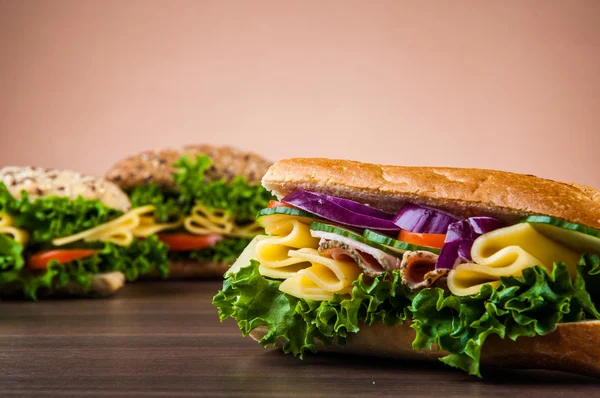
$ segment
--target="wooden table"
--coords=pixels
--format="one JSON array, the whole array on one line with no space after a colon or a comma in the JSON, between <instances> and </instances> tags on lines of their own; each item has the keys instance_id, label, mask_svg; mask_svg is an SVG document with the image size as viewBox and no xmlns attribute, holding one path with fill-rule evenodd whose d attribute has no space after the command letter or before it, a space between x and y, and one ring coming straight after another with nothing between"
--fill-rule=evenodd
<instances>
[{"instance_id":1,"label":"wooden table","mask_svg":"<svg viewBox=\"0 0 600 398\"><path fill-rule=\"evenodd\" d=\"M600 396L600 384L598 380L553 372L485 369L486 380L482 381L436 363L418 364L386 359L357 357L329 354L310 355L303 361L276 351L264 349L248 338L242 338L234 322L220 323L210 300L221 284L217 282L149 282L129 285L111 300L66 300L37 302L0 302L0 396L147 396L206 396L223 397L320 396L335 397L375 395L452 397L507 396L523 397Z\"/></svg>"}]
</instances>

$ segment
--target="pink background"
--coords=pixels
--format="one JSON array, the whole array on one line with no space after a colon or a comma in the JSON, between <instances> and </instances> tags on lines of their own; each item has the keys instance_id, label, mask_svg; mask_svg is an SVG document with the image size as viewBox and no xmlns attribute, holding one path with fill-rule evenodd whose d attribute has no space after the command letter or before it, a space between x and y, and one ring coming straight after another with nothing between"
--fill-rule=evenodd
<instances>
[{"instance_id":1,"label":"pink background","mask_svg":"<svg viewBox=\"0 0 600 398\"><path fill-rule=\"evenodd\" d=\"M249 1L92 1L34 1L0 0L0 164L33 164L75 169L100 175L116 159L141 149L201 142L230 144L262 153L272 159L295 156L339 157L394 164L466 166L526 172L561 180L578 181L600 189L600 1L534 0L474 1Z\"/></svg>"}]
</instances>

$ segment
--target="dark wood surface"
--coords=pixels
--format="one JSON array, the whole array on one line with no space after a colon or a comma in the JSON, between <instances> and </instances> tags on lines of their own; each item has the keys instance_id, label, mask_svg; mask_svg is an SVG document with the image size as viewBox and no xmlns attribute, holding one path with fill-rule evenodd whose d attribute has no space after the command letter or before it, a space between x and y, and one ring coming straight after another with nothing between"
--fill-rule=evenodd
<instances>
[{"instance_id":1,"label":"dark wood surface","mask_svg":"<svg viewBox=\"0 0 600 398\"><path fill-rule=\"evenodd\" d=\"M485 369L483 381L435 363L409 363L397 360L328 354L311 355L303 361L271 349L264 349L250 339L242 337L234 322L220 323L210 300L221 284L216 282L149 282L129 285L113 298L104 300L60 300L36 302L0 302L0 397L19 396L168 396L263 397L286 396L322 396L333 397L382 395L414 397L487 397L506 396L525 397L600 396L600 384L598 380L554 372Z\"/></svg>"}]
</instances>

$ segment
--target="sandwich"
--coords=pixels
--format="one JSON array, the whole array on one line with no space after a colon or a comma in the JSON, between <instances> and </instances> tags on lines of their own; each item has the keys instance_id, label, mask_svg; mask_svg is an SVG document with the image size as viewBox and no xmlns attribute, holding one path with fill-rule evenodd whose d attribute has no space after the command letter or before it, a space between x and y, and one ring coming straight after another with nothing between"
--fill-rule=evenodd
<instances>
[{"instance_id":1,"label":"sandwich","mask_svg":"<svg viewBox=\"0 0 600 398\"><path fill-rule=\"evenodd\" d=\"M84 175L75 172L33 167L5 167L0 170L0 298L12 296L34 299L49 296L88 296L101 297L111 295L121 288L126 280L135 280L142 274L156 270L166 275L167 269L167 246L154 237L145 238L138 234L142 218L151 216L153 210L150 205L142 209L131 210L129 197L115 185L103 179Z\"/></svg>"},{"instance_id":2,"label":"sandwich","mask_svg":"<svg viewBox=\"0 0 600 398\"><path fill-rule=\"evenodd\" d=\"M169 278L202 278L221 277L248 244L253 237L264 232L256 223L254 217L257 211L267 206L273 196L260 185L260 180L271 163L256 154L242 151L229 147L218 147L207 145L190 146L182 148L147 151L123 159L115 164L106 174L107 179L117 184L128 193L134 208L153 206L155 210L153 222L146 227L147 234L156 237L169 247L168 256Z\"/></svg>"},{"instance_id":3,"label":"sandwich","mask_svg":"<svg viewBox=\"0 0 600 398\"><path fill-rule=\"evenodd\" d=\"M253 239L228 272L222 288L213 299L221 320L234 317L243 335L249 335L264 346L278 345L285 352L302 357L305 353L330 350L419 359L434 359L481 377L481 364L529 368L543 368L600 376L600 193L593 188L500 171L451 168L386 166L349 161L321 159L284 159L272 165L261 183L279 199L257 213L257 221L266 231Z\"/></svg>"}]
</instances>

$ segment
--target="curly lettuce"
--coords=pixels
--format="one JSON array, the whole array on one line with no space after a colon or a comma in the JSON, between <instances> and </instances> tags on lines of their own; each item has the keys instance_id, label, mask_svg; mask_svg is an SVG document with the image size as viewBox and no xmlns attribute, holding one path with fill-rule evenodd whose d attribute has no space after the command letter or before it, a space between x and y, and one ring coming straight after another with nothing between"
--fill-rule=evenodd
<instances>
[{"instance_id":1,"label":"curly lettuce","mask_svg":"<svg viewBox=\"0 0 600 398\"><path fill-rule=\"evenodd\" d=\"M156 184L137 187L129 193L134 207L151 204L156 207L157 221L162 222L188 215L197 201L212 209L224 209L227 213L232 215L237 222L252 221L257 212L267 206L269 200L274 197L260 185L250 185L245 178L237 176L230 182L223 180L208 182L205 175L207 170L212 166L212 160L206 156L197 156L193 161L185 155L174 164L178 171L174 176L178 193L165 192Z\"/></svg>"},{"instance_id":2,"label":"curly lettuce","mask_svg":"<svg viewBox=\"0 0 600 398\"><path fill-rule=\"evenodd\" d=\"M18 259L14 262L21 265L10 268L5 268L0 274L0 292L5 291L12 293L22 292L26 298L36 300L39 288L51 289L64 287L71 282L77 283L85 291L90 289L93 278L95 274L118 271L123 273L130 282L142 275L157 268L164 278L168 273L167 256L167 247L154 236L144 240L134 240L129 247L122 247L109 242L103 243L103 247L95 255L63 264L53 261L48 264L48 269L41 271L30 270L23 267L24 261L20 244L0 234L0 265L12 252ZM3 247L5 240L13 245L11 252L7 255Z\"/></svg>"},{"instance_id":3,"label":"curly lettuce","mask_svg":"<svg viewBox=\"0 0 600 398\"><path fill-rule=\"evenodd\" d=\"M87 199L80 197L73 199L66 197L49 196L31 200L26 192L22 192L20 198L14 198L3 183L0 183L0 211L11 215L16 226L30 232L30 244L44 244L55 238L67 236L95 227L119 216L123 213L105 205L101 201Z\"/></svg>"},{"instance_id":4,"label":"curly lettuce","mask_svg":"<svg viewBox=\"0 0 600 398\"><path fill-rule=\"evenodd\" d=\"M551 273L538 266L525 269L521 277L503 277L498 287L494 289L489 285L484 285L478 294L470 296L460 297L447 294L441 289L426 289L417 294L410 309L413 320L412 326L418 334L412 346L416 349L428 349L435 345L450 354L440 359L443 362L480 377L479 366L481 351L486 338L492 334L515 340L519 337L532 337L538 335L545 335L554 331L559 323L566 321L578 321L586 319L599 319L600 317L585 285L585 276L598 271L598 257L583 256L575 282L571 282L566 264L556 263Z\"/></svg>"},{"instance_id":5,"label":"curly lettuce","mask_svg":"<svg viewBox=\"0 0 600 398\"><path fill-rule=\"evenodd\" d=\"M157 222L164 223L178 219L189 213L191 208L189 203L184 203L180 201L178 195L170 192L164 192L158 184L154 183L149 185L139 186L129 193L131 203L134 208L152 204L155 208L155 217Z\"/></svg>"},{"instance_id":6,"label":"curly lettuce","mask_svg":"<svg viewBox=\"0 0 600 398\"><path fill-rule=\"evenodd\" d=\"M259 264L253 260L250 265L229 276L212 302L218 309L220 321L231 317L236 320L243 335L247 335L257 327L267 327L267 333L259 342L265 346L284 341L283 351L302 357L305 351L316 352L316 339L326 344L336 341L344 345L350 333L358 332L362 324L369 325L379 321L391 327L411 318L416 337L413 343L413 349L433 349L437 347L450 353L441 359L444 363L464 370L471 374L480 376L479 368L481 351L487 337L492 334L515 340L520 337L530 337L552 333L559 323L600 318L598 310L598 289L600 282L600 258L596 255L583 255L575 279L571 280L565 264L557 263L551 273L540 267L527 268L521 277L503 277L499 286L484 285L478 294L464 297L454 296L438 288L426 288L415 294L407 291L400 282L399 271L377 277L370 283L361 278L354 282L351 297L336 295L332 300L319 302L296 298L280 291L280 282L263 277L258 270Z\"/></svg>"},{"instance_id":7,"label":"curly lettuce","mask_svg":"<svg viewBox=\"0 0 600 398\"><path fill-rule=\"evenodd\" d=\"M23 251L24 250L23 246L14 240L4 235L0 234L0 273L4 271L18 271L24 266Z\"/></svg>"},{"instance_id":8,"label":"curly lettuce","mask_svg":"<svg viewBox=\"0 0 600 398\"><path fill-rule=\"evenodd\" d=\"M378 277L370 284L361 277L353 285L352 296L348 298L336 294L332 300L320 302L296 298L279 290L280 282L263 277L259 272L259 263L253 260L250 265L229 276L225 281L222 290L213 298L213 303L218 309L221 321L231 317L235 319L244 337L259 326L267 327L268 333L259 341L263 346L275 345L280 339L284 341L283 348L284 352L302 357L306 351L316 352L316 339L328 344L332 343L334 339L343 344L349 333L356 333L359 329L359 321L369 325L380 320L390 326L406 320L406 309L411 303L403 294L398 271L390 277L382 275Z\"/></svg>"}]
</instances>

